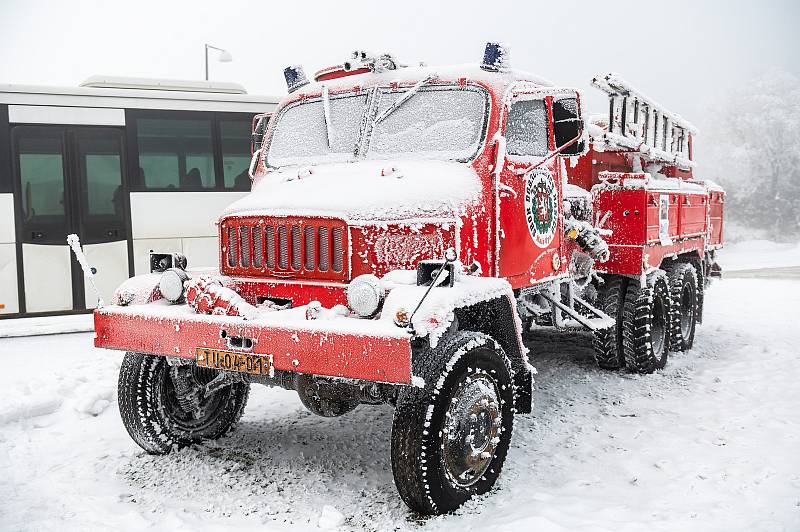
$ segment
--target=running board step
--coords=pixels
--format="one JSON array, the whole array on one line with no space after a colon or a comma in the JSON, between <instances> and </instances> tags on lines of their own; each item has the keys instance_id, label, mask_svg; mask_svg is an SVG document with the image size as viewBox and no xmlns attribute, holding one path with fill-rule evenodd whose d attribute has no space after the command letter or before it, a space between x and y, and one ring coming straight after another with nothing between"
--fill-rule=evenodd
<instances>
[{"instance_id":1,"label":"running board step","mask_svg":"<svg viewBox=\"0 0 800 532\"><path fill-rule=\"evenodd\" d=\"M561 327L574 328L576 324L582 326L592 331L604 330L614 327L616 323L615 320L600 310L594 307L584 300L578 297L573 295L573 301L578 304L587 309L594 317L588 317L581 314L575 309L564 304L550 293L544 290L538 293L547 300L556 308L562 311L573 319L575 324L570 323L571 320L565 321L561 320L559 315L555 320L556 326Z\"/></svg>"}]
</instances>

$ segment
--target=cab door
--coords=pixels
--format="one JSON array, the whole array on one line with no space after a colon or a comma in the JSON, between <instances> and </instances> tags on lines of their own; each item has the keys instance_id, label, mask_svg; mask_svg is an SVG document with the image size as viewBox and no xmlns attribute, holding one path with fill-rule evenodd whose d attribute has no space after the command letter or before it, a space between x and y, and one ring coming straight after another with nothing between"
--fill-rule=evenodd
<instances>
[{"instance_id":1,"label":"cab door","mask_svg":"<svg viewBox=\"0 0 800 532\"><path fill-rule=\"evenodd\" d=\"M75 233L81 238L88 261L98 270L97 284L105 300L109 299L115 287L129 276L126 223L127 202L123 184L123 138L121 129L106 127L73 127L42 125L23 126L12 128L12 143L18 204L17 208L18 254L21 258L21 312L25 314L87 310L95 306L96 296L84 283L83 272L66 244L66 234Z\"/></svg>"},{"instance_id":2,"label":"cab door","mask_svg":"<svg viewBox=\"0 0 800 532\"><path fill-rule=\"evenodd\" d=\"M562 198L562 174L560 158L551 156L554 143L551 121L551 96L535 93L514 95L508 108L505 129L505 164L498 181L500 211L499 260L499 275L508 279L514 288L529 286L538 280L557 275L563 271L560 254L562 234L561 206Z\"/></svg>"}]
</instances>

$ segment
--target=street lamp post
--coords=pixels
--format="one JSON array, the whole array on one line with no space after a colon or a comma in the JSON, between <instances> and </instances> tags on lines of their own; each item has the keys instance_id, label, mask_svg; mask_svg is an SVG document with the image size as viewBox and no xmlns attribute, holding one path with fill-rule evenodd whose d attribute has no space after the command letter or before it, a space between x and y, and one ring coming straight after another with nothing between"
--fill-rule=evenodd
<instances>
[{"instance_id":1,"label":"street lamp post","mask_svg":"<svg viewBox=\"0 0 800 532\"><path fill-rule=\"evenodd\" d=\"M205 80L208 81L209 79L209 48L220 52L218 60L221 62L232 62L232 56L227 50L220 48L207 44L205 44Z\"/></svg>"}]
</instances>

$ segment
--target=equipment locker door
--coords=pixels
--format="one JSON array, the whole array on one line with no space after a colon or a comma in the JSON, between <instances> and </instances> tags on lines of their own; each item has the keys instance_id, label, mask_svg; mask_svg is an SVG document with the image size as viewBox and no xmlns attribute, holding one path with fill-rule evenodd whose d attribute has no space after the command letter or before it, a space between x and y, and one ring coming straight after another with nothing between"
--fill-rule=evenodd
<instances>
[{"instance_id":1,"label":"equipment locker door","mask_svg":"<svg viewBox=\"0 0 800 532\"><path fill-rule=\"evenodd\" d=\"M84 283L83 273L66 244L66 234L73 233L79 234L89 261L98 271L97 283L104 299L109 300L115 287L129 276L126 219L127 202L123 184L123 135L120 129L106 127L17 126L12 129L13 156L18 197L22 199L17 206L18 253L21 258L21 313L42 313L86 310L95 307L96 297Z\"/></svg>"}]
</instances>

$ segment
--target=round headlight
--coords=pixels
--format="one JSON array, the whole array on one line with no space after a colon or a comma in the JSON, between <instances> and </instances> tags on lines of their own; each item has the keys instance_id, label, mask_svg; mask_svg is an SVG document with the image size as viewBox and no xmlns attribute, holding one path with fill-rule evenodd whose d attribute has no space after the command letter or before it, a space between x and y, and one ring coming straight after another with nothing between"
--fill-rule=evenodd
<instances>
[{"instance_id":1,"label":"round headlight","mask_svg":"<svg viewBox=\"0 0 800 532\"><path fill-rule=\"evenodd\" d=\"M380 280L374 275L370 274L365 274L357 277L348 285L346 292L348 305L351 310L361 317L366 318L373 317L381 309L385 295L385 291L381 284Z\"/></svg>"},{"instance_id":2,"label":"round headlight","mask_svg":"<svg viewBox=\"0 0 800 532\"><path fill-rule=\"evenodd\" d=\"M169 268L162 273L159 283L159 289L164 298L171 302L176 303L180 301L184 296L184 282L189 278L186 272L179 268Z\"/></svg>"}]
</instances>

